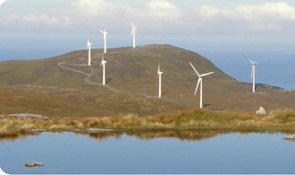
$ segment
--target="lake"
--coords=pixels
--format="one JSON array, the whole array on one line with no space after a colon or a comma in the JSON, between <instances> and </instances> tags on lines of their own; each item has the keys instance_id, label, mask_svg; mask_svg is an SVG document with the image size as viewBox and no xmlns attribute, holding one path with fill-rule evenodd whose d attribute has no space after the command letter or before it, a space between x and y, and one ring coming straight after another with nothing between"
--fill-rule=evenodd
<instances>
[{"instance_id":1,"label":"lake","mask_svg":"<svg viewBox=\"0 0 295 175\"><path fill-rule=\"evenodd\" d=\"M235 133L220 134L214 133L191 132L182 135L178 132L178 138L168 133L155 132L146 134L142 133L136 134L116 133L112 134L104 133L88 136L72 133L42 133L35 137L29 137L21 139L11 140L5 140L0 142L1 167L6 173L13 174L32 174L75 173L92 174L119 173L130 174L134 173L149 174L153 173L162 174L166 173L191 174L203 173L210 174L214 173L241 174L254 173L258 174L263 173L295 173L295 142L284 140L285 134L274 134L252 133L247 134ZM45 166L36 168L27 168L23 165L28 162L42 162Z\"/></svg>"}]
</instances>

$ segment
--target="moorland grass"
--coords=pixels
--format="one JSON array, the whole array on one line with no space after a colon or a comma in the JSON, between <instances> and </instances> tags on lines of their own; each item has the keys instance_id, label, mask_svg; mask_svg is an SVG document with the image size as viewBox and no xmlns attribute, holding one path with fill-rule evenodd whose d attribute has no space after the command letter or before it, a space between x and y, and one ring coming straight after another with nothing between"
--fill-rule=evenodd
<instances>
[{"instance_id":1,"label":"moorland grass","mask_svg":"<svg viewBox=\"0 0 295 175\"><path fill-rule=\"evenodd\" d=\"M295 112L287 110L283 111L277 111L263 116L259 115L255 115L237 112L220 112L205 110L195 110L188 112L171 115L164 115L144 117L139 117L133 114L111 117L85 118L53 118L46 120L27 118L23 119L3 116L0 120L0 137L4 138L6 137L19 136L27 134L32 132L32 130L41 130L49 132L83 131L90 129L109 129L127 132L132 131L162 131L169 130L178 131L193 130L200 131L205 130L209 131L211 130L223 132L272 132L295 133Z\"/></svg>"}]
</instances>

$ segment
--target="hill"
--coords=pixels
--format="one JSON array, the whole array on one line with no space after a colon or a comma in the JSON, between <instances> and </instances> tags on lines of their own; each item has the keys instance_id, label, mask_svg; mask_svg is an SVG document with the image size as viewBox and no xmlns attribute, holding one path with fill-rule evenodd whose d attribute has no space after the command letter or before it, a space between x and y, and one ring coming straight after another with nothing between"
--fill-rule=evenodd
<instances>
[{"instance_id":1,"label":"hill","mask_svg":"<svg viewBox=\"0 0 295 175\"><path fill-rule=\"evenodd\" d=\"M295 109L295 93L264 85L258 85L256 93L252 94L252 85L239 82L227 75L215 66L208 60L197 53L168 45L148 45L133 49L129 47L109 49L104 57L107 62L106 67L107 86L101 86L102 72L100 65L102 54L102 49L92 50L94 60L91 67L87 66L87 50L76 51L52 58L31 61L10 61L0 63L0 102L1 106L0 114L23 113L32 113L45 115L51 117L83 117L114 116L132 113L141 116L150 115L167 114L196 109L199 105L199 95L193 95L197 81L197 78L189 63L193 63L200 73L204 73L214 71L214 74L203 79L204 101L206 108L214 110L224 110L253 112L261 106L265 107L267 111L287 108ZM159 62L164 73L162 77L163 95L162 99L157 99L158 86L157 69Z\"/></svg>"}]
</instances>

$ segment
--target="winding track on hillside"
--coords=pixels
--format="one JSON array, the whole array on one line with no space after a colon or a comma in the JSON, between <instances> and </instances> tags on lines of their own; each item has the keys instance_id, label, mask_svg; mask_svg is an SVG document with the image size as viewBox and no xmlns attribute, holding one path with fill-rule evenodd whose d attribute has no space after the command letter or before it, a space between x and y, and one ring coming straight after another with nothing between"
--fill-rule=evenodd
<instances>
[{"instance_id":1,"label":"winding track on hillside","mask_svg":"<svg viewBox=\"0 0 295 175\"><path fill-rule=\"evenodd\" d=\"M77 73L81 74L86 76L85 80L84 78L85 83L89 84L90 85L102 87L104 87L110 90L110 91L119 92L117 89L111 88L112 87L102 85L102 84L91 81L90 79L94 74L93 68L92 70L92 74L86 73L82 71L76 69L70 68L65 66L64 64L66 64L66 61L62 61L57 64L60 68L71 71ZM78 66L86 66L88 65L81 64ZM77 63L76 66L78 65Z\"/></svg>"},{"instance_id":2,"label":"winding track on hillside","mask_svg":"<svg viewBox=\"0 0 295 175\"><path fill-rule=\"evenodd\" d=\"M92 67L91 68L91 74L84 72L80 70L74 69L66 66L66 64L77 66L85 67L89 65L85 64L77 64L67 63L67 61L64 61L57 63L57 66L61 68L62 69L74 72L74 73L78 73L83 75L87 77L84 80L84 82L88 84L93 86L104 87L111 91L116 92L121 92L126 94L135 95L141 96L148 99L154 99L161 100L173 103L179 104L179 102L174 100L162 99L159 98L155 96L151 96L145 93L134 93L125 91L121 91L119 90L106 85L103 85L100 83L95 82L91 81L91 77L94 75L94 71ZM130 51L129 55L131 53Z\"/></svg>"}]
</instances>

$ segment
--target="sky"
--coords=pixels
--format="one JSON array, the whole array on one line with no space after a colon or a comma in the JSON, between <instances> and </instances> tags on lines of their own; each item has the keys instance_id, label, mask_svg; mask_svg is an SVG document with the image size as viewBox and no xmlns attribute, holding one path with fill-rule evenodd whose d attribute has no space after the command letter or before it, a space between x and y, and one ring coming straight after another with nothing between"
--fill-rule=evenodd
<instances>
[{"instance_id":1,"label":"sky","mask_svg":"<svg viewBox=\"0 0 295 175\"><path fill-rule=\"evenodd\" d=\"M0 61L16 59L33 59L50 57L76 50L86 49L87 38L93 43L94 48L103 48L102 35L99 31L106 28L108 32L108 47L116 47L131 46L131 22L137 26L137 45L156 44L170 44L197 52L205 56L227 72L233 74L238 74L239 69L234 67L233 64L238 64L244 61L246 66L241 68L248 66L242 55L246 55L255 60L267 57L276 65L282 61L290 63L285 66L295 66L294 59L295 53L294 49L295 39L295 0L290 0L8 0L0 6ZM284 77L293 75L291 71ZM239 79L246 81L246 76ZM247 73L247 82L249 77Z\"/></svg>"}]
</instances>

